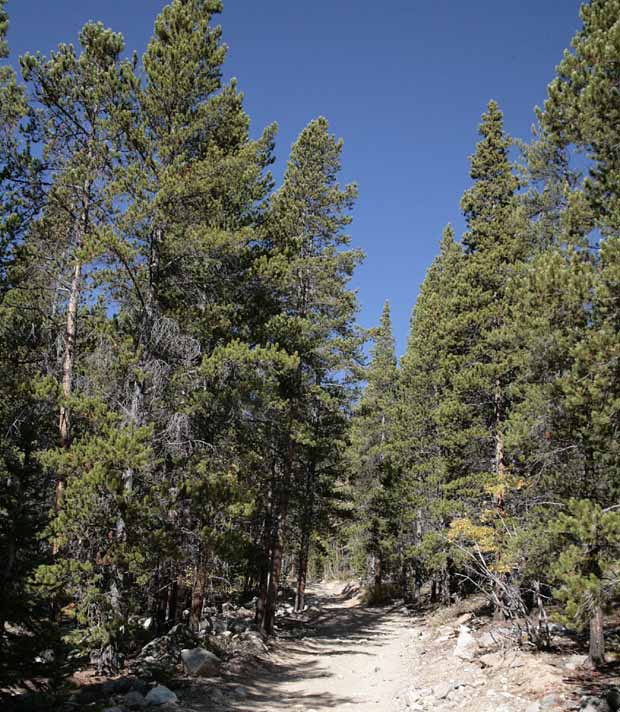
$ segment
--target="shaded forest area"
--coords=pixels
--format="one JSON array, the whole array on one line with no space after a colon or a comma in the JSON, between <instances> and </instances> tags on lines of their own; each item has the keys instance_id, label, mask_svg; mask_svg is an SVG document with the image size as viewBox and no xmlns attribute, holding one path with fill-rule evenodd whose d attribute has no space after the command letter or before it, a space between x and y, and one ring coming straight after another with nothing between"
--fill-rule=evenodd
<instances>
[{"instance_id":1,"label":"shaded forest area","mask_svg":"<svg viewBox=\"0 0 620 712\"><path fill-rule=\"evenodd\" d=\"M548 648L551 618L588 633L590 663L605 665L605 617L618 608L620 581L620 0L592 0L581 7L582 26L558 67L530 142L515 141L505 133L501 108L490 101L471 161L471 185L460 202L468 229L459 240L448 225L414 307L407 350L397 361L387 303L379 326L367 333L356 324L357 298L349 283L363 256L347 235L357 187L339 184L341 146L322 117L306 126L293 146L281 186L272 180L276 126L252 139L238 86L221 80L226 48L214 19L222 9L219 0L174 0L161 11L144 57L128 57L122 36L93 22L83 27L77 47L63 43L49 56L22 56L19 79L7 61L0 67L0 673L6 685L31 672L35 650L52 649L57 661L89 662L105 675L117 672L144 643L145 620L155 636L182 622L197 632L206 607L231 600L254 605L256 629L271 636L279 593L294 585L294 608L302 612L308 576L361 577L373 602L398 597L420 604L424 595L444 605L482 590L494 612L521 630L525 645ZM0 0L0 57L8 59L6 0Z\"/></svg>"}]
</instances>

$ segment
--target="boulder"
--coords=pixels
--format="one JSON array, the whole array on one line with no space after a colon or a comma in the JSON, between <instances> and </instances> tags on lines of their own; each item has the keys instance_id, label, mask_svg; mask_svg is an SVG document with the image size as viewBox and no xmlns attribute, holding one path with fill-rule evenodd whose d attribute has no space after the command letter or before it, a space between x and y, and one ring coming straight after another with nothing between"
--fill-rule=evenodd
<instances>
[{"instance_id":1,"label":"boulder","mask_svg":"<svg viewBox=\"0 0 620 712\"><path fill-rule=\"evenodd\" d=\"M231 620L228 625L228 630L235 634L242 633L251 628L252 624L250 621L244 620Z\"/></svg>"},{"instance_id":2,"label":"boulder","mask_svg":"<svg viewBox=\"0 0 620 712\"><path fill-rule=\"evenodd\" d=\"M131 710L141 709L147 706L146 698L139 692L134 690L127 693L123 696L123 705Z\"/></svg>"},{"instance_id":3,"label":"boulder","mask_svg":"<svg viewBox=\"0 0 620 712\"><path fill-rule=\"evenodd\" d=\"M182 624L177 624L165 635L155 639L143 647L133 666L138 673L150 676L156 671L172 672L180 660L181 650L195 647L197 640L188 627Z\"/></svg>"},{"instance_id":4,"label":"boulder","mask_svg":"<svg viewBox=\"0 0 620 712\"><path fill-rule=\"evenodd\" d=\"M198 625L198 632L203 635L207 635L213 632L213 621L208 617L206 617L200 621Z\"/></svg>"},{"instance_id":5,"label":"boulder","mask_svg":"<svg viewBox=\"0 0 620 712\"><path fill-rule=\"evenodd\" d=\"M554 693L550 693L544 697L540 701L540 710L550 710L558 708L562 705L562 701L560 697Z\"/></svg>"},{"instance_id":6,"label":"boulder","mask_svg":"<svg viewBox=\"0 0 620 712\"><path fill-rule=\"evenodd\" d=\"M588 657L584 655L570 655L567 659L563 661L563 666L566 670L570 671L574 671L585 665L588 659Z\"/></svg>"},{"instance_id":7,"label":"boulder","mask_svg":"<svg viewBox=\"0 0 620 712\"><path fill-rule=\"evenodd\" d=\"M213 653L200 647L199 648L185 649L181 651L181 656L184 668L186 673L193 676L208 676L217 674L221 663L220 659Z\"/></svg>"},{"instance_id":8,"label":"boulder","mask_svg":"<svg viewBox=\"0 0 620 712\"><path fill-rule=\"evenodd\" d=\"M233 650L244 655L259 655L268 651L268 649L259 633L254 631L247 631L234 637L232 645Z\"/></svg>"},{"instance_id":9,"label":"boulder","mask_svg":"<svg viewBox=\"0 0 620 712\"><path fill-rule=\"evenodd\" d=\"M615 712L620 711L620 689L610 689L606 694L605 698L610 708Z\"/></svg>"},{"instance_id":10,"label":"boulder","mask_svg":"<svg viewBox=\"0 0 620 712\"><path fill-rule=\"evenodd\" d=\"M176 694L166 687L162 685L157 685L149 691L146 697L146 701L148 705L159 706L169 703L178 701Z\"/></svg>"},{"instance_id":11,"label":"boulder","mask_svg":"<svg viewBox=\"0 0 620 712\"><path fill-rule=\"evenodd\" d=\"M468 612L461 615L456 621L456 625L459 626L463 625L471 621L473 617L472 613Z\"/></svg>"},{"instance_id":12,"label":"boulder","mask_svg":"<svg viewBox=\"0 0 620 712\"><path fill-rule=\"evenodd\" d=\"M488 653L483 655L477 660L486 667L497 667L501 666L504 662L504 657L499 653Z\"/></svg>"},{"instance_id":13,"label":"boulder","mask_svg":"<svg viewBox=\"0 0 620 712\"><path fill-rule=\"evenodd\" d=\"M102 683L102 695L109 697L113 695L121 695L136 690L144 695L149 690L148 685L145 681L133 676L126 676L112 680L108 680Z\"/></svg>"},{"instance_id":14,"label":"boulder","mask_svg":"<svg viewBox=\"0 0 620 712\"><path fill-rule=\"evenodd\" d=\"M580 708L580 712L612 712L612 709L606 700L601 698L589 697L582 701Z\"/></svg>"},{"instance_id":15,"label":"boulder","mask_svg":"<svg viewBox=\"0 0 620 712\"><path fill-rule=\"evenodd\" d=\"M467 626L463 625L460 628L457 640L453 653L453 655L461 659L470 661L473 660L478 649L478 645L470 630Z\"/></svg>"},{"instance_id":16,"label":"boulder","mask_svg":"<svg viewBox=\"0 0 620 712\"><path fill-rule=\"evenodd\" d=\"M213 623L213 631L216 635L220 635L228 631L228 621L223 618L217 618Z\"/></svg>"},{"instance_id":17,"label":"boulder","mask_svg":"<svg viewBox=\"0 0 620 712\"><path fill-rule=\"evenodd\" d=\"M497 637L491 632L485 631L476 636L477 644L482 648L492 649L493 648L499 647L499 642Z\"/></svg>"},{"instance_id":18,"label":"boulder","mask_svg":"<svg viewBox=\"0 0 620 712\"><path fill-rule=\"evenodd\" d=\"M242 606L244 607L243 608L247 610L254 610L256 606L258 600L256 596Z\"/></svg>"},{"instance_id":19,"label":"boulder","mask_svg":"<svg viewBox=\"0 0 620 712\"><path fill-rule=\"evenodd\" d=\"M35 662L39 664L51 664L55 662L55 652L51 649L47 649L40 652L35 658Z\"/></svg>"},{"instance_id":20,"label":"boulder","mask_svg":"<svg viewBox=\"0 0 620 712\"><path fill-rule=\"evenodd\" d=\"M443 681L433 688L433 695L436 699L441 700L446 699L450 694L454 688L454 683L450 681Z\"/></svg>"}]
</instances>

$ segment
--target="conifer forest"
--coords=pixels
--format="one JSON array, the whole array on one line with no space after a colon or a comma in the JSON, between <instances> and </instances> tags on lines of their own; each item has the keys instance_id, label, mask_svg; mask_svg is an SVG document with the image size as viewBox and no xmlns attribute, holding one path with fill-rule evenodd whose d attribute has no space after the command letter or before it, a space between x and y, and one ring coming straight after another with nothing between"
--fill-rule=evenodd
<instances>
[{"instance_id":1,"label":"conifer forest","mask_svg":"<svg viewBox=\"0 0 620 712\"><path fill-rule=\"evenodd\" d=\"M0 0L0 697L37 676L37 660L47 672L48 690L64 690L72 670L90 667L100 676L118 676L148 641L182 627L190 637L204 632L205 611L233 606L249 611L251 630L266 643L279 636L278 610L285 599L290 617L303 616L313 580L359 581L369 606L401 601L412 610L440 610L474 597L534 655L554 649L553 630L563 628L578 640L592 676L620 662L607 634L620 613L620 0L588 0L557 68L528 140L507 135L501 106L491 99L480 119L478 144L471 147L469 185L460 202L465 234L445 228L416 301L405 354L398 359L387 301L379 324L367 331L358 324L358 297L350 282L364 255L355 246L355 186L340 179L342 143L320 115L300 131L281 181L273 181L276 125L253 138L238 85L223 80L227 50L218 21L221 0L172 0L162 8L142 57L102 23L86 23L78 37L49 54L24 54L17 72L9 62L9 8Z\"/></svg>"}]
</instances>

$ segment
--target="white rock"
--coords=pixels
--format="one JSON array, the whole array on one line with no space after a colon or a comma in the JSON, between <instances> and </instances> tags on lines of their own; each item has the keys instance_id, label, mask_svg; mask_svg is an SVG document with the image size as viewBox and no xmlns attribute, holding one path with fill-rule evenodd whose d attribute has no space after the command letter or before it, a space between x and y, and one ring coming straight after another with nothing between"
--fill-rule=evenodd
<instances>
[{"instance_id":1,"label":"white rock","mask_svg":"<svg viewBox=\"0 0 620 712\"><path fill-rule=\"evenodd\" d=\"M453 655L461 659L472 661L478 648L477 643L470 630L467 626L463 625L462 624L453 653Z\"/></svg>"},{"instance_id":2,"label":"white rock","mask_svg":"<svg viewBox=\"0 0 620 712\"><path fill-rule=\"evenodd\" d=\"M447 681L443 681L433 688L433 695L436 699L441 700L447 698L454 688L454 683Z\"/></svg>"},{"instance_id":3,"label":"white rock","mask_svg":"<svg viewBox=\"0 0 620 712\"><path fill-rule=\"evenodd\" d=\"M213 653L203 648L196 648L192 649L183 649L181 652L181 657L186 674L196 676L207 676L216 674L219 670L221 660Z\"/></svg>"}]
</instances>

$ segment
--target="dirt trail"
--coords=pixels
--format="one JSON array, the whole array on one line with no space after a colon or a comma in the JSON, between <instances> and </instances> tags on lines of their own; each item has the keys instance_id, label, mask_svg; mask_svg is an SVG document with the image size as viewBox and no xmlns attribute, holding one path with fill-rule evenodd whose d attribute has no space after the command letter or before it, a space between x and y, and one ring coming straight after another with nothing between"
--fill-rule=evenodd
<instances>
[{"instance_id":1,"label":"dirt trail","mask_svg":"<svg viewBox=\"0 0 620 712\"><path fill-rule=\"evenodd\" d=\"M310 594L319 600L322 613L302 634L301 638L281 641L271 670L267 673L263 670L253 679L242 681L248 696L234 703L230 708L242 712L294 710L314 711L353 710L357 712L398 709L397 699L411 683L412 659L410 651L415 634L411 619L401 608L361 608L356 598L349 599L341 593L343 584L324 584L314 588Z\"/></svg>"}]
</instances>

